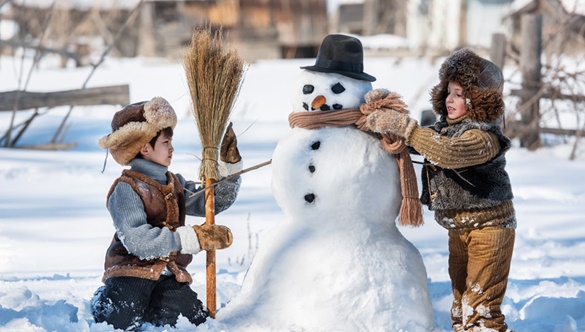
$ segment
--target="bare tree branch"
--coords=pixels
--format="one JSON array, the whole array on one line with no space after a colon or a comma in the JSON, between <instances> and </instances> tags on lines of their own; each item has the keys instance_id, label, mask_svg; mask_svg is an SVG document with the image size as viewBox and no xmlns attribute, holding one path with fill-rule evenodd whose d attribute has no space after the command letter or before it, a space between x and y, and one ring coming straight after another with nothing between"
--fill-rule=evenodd
<instances>
[{"instance_id":1,"label":"bare tree branch","mask_svg":"<svg viewBox=\"0 0 585 332\"><path fill-rule=\"evenodd\" d=\"M36 66L41 57L36 55L40 54L39 53L42 46L42 41L46 31L48 25L52 18L55 7L55 2L54 0L49 9L49 13L44 25L42 34L37 47L35 50L35 54L34 59L27 76L26 81L21 90L20 86L23 72L24 72L24 63L25 51L23 50L21 61L21 69L19 77L18 90L19 91L26 91L31 78L33 70ZM14 146L15 141L11 141L11 135L13 128L16 115L18 102L20 97L20 93L18 92L17 93L11 118L7 132L5 136L5 147L10 147ZM17 137L17 140L22 134L22 130ZM36 112L30 120L31 121L36 116ZM24 128L25 130L30 123L29 121Z\"/></svg>"},{"instance_id":2,"label":"bare tree branch","mask_svg":"<svg viewBox=\"0 0 585 332\"><path fill-rule=\"evenodd\" d=\"M119 30L116 35L114 39L103 52L100 58L97 63L91 65L92 69L82 86L82 89L86 88L86 86L98 67L103 63L106 57L110 52L117 42L128 25L132 18L134 18L135 14L142 5L145 0L141 0L130 13L123 26ZM66 123L73 109L71 105L68 111L60 125L52 138L51 143L55 143L63 130Z\"/></svg>"}]
</instances>

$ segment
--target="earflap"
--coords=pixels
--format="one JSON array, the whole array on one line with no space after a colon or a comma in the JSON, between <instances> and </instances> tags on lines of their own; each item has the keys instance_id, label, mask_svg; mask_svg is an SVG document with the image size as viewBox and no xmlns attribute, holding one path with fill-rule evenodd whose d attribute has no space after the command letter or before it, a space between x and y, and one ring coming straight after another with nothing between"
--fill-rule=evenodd
<instances>
[{"instance_id":1,"label":"earflap","mask_svg":"<svg viewBox=\"0 0 585 332\"><path fill-rule=\"evenodd\" d=\"M494 122L504 115L505 109L505 104L503 100L502 95L498 90L488 89L481 89L477 87L472 87L468 98L470 102L466 104L468 117L472 120L480 122Z\"/></svg>"},{"instance_id":2,"label":"earflap","mask_svg":"<svg viewBox=\"0 0 585 332\"><path fill-rule=\"evenodd\" d=\"M447 116L448 114L445 102L448 92L447 85L448 87L448 82L441 82L433 87L430 91L432 108L435 113L440 116Z\"/></svg>"},{"instance_id":3,"label":"earflap","mask_svg":"<svg viewBox=\"0 0 585 332\"><path fill-rule=\"evenodd\" d=\"M110 153L116 162L123 166L128 165L133 158L139 153L140 149L152 139L158 133L157 129L146 122L129 122L112 133L103 137L99 142L100 147L104 149L109 149Z\"/></svg>"}]
</instances>

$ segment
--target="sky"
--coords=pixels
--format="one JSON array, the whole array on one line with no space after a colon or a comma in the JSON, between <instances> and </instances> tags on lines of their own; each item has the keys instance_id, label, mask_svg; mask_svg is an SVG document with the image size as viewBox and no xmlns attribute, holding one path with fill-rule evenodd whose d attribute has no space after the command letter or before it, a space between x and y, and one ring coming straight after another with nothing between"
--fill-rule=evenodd
<instances>
[{"instance_id":1,"label":"sky","mask_svg":"<svg viewBox=\"0 0 585 332\"><path fill-rule=\"evenodd\" d=\"M73 109L64 143L75 143L75 148L59 151L32 150L25 146L48 143L68 108L44 109L14 149L0 148L0 331L111 331L107 325L93 323L88 302L101 283L104 254L113 234L113 226L105 205L107 190L123 169L110 156L102 174L106 153L97 146L97 140L110 131L111 117L121 107L104 105ZM574 138L545 137L545 147L533 152L520 148L517 141L507 155L507 167L512 183L518 226L509 284L503 307L509 326L517 331L585 332L585 187L580 180L585 169L585 151L579 146L576 160L569 160ZM218 253L217 283L219 314L240 294L248 269L253 261L270 253L271 235L284 227L286 216L276 202L271 188L273 167L267 166L243 175L239 197L232 207L217 217L216 222L229 226L235 236L233 246ZM290 134L287 118L291 110L291 85L303 65L312 65L313 59L263 60L250 65L231 117L246 168L270 160L280 140ZM201 147L190 107L190 99L183 68L178 60L136 58L132 59L109 59L93 74L88 87L129 84L131 103L162 95L176 109L179 119L173 142L176 150L171 170L193 180L197 176ZM398 230L420 252L426 272L436 331L448 331L451 294L447 269L447 233L433 221L432 213L425 210L425 225L417 229L399 226ZM413 117L418 118L421 111L430 107L428 91L437 81L437 71L441 60L384 57L365 59L365 71L377 77L373 85L399 92L409 106ZM27 90L40 92L79 88L89 74L90 68L59 68L57 59L48 56L32 74ZM0 57L0 91L16 89L20 70L28 73L33 58L27 56L23 64L19 53L14 57ZM199 326L196 331L251 331L244 321L216 319ZM195 280L191 287L204 298L205 291L205 257L200 253L189 270ZM193 328L182 318L176 328L145 326L145 331L187 331ZM8 112L0 112L0 132L4 133L12 115ZM336 256L326 266L331 270L338 268L345 258ZM31 114L20 111L15 122L20 123ZM512 78L515 68L505 68L505 78ZM338 276L340 281L349 280L350 269L347 274ZM278 329L277 323L267 323L266 329ZM194 218L187 221L196 223L204 221ZM322 266L308 265L317 270Z\"/></svg>"}]
</instances>

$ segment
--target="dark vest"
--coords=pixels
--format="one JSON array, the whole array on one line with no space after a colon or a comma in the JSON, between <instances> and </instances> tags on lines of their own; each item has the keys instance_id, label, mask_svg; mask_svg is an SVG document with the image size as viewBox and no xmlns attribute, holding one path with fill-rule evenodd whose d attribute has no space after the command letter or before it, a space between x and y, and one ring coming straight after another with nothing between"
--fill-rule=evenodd
<instances>
[{"instance_id":1,"label":"dark vest","mask_svg":"<svg viewBox=\"0 0 585 332\"><path fill-rule=\"evenodd\" d=\"M176 175L170 172L166 172L167 180L167 185L162 185L153 179L141 173L129 170L124 170L121 177L114 182L108 194L108 200L118 182L124 182L130 185L140 197L143 203L147 217L147 222L154 227L166 227L173 231L178 227L185 225L185 199L183 187ZM170 256L146 260L142 260L127 251L116 234L115 234L105 258L105 271L103 280L113 277L128 276L143 278L157 281L165 266L174 273L177 281L191 283L192 279L186 268L192 259L192 255L173 252Z\"/></svg>"},{"instance_id":2,"label":"dark vest","mask_svg":"<svg viewBox=\"0 0 585 332\"><path fill-rule=\"evenodd\" d=\"M489 161L483 164L454 170L442 168L431 164L425 160L425 165L422 169L421 179L423 188L421 196L422 203L428 206L430 210L467 209L486 208L498 205L513 198L510 181L505 168L506 163L505 153L510 147L510 141L503 133L498 124L490 123L476 122L466 119L461 122L450 126L444 120L436 123L432 128L443 136L454 138L460 136L466 131L472 129L479 129L493 133L498 137L501 148L498 154Z\"/></svg>"}]
</instances>

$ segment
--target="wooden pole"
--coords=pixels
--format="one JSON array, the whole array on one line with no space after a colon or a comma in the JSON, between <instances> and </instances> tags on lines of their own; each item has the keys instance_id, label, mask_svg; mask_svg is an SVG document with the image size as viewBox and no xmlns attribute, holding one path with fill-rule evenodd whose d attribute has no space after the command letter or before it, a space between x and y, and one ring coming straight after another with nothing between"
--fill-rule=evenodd
<instances>
[{"instance_id":1,"label":"wooden pole","mask_svg":"<svg viewBox=\"0 0 585 332\"><path fill-rule=\"evenodd\" d=\"M531 98L537 94L541 86L541 67L542 31L542 15L522 15L521 22L521 48L520 61L522 81L522 89L528 92L526 97L522 97L520 106L521 118L521 123L523 127L523 134L520 135L520 140L521 146L532 150L537 148L540 144L539 119L539 102L540 98Z\"/></svg>"},{"instance_id":2,"label":"wooden pole","mask_svg":"<svg viewBox=\"0 0 585 332\"><path fill-rule=\"evenodd\" d=\"M156 47L154 21L154 3L148 2L143 5L143 6L140 12L140 24L138 44L138 53L143 56L150 57L156 55Z\"/></svg>"},{"instance_id":3,"label":"wooden pole","mask_svg":"<svg viewBox=\"0 0 585 332\"><path fill-rule=\"evenodd\" d=\"M468 41L467 40L467 13L468 9L467 0L460 0L460 8L459 13L460 11L459 22L459 28L458 41L459 45L466 45Z\"/></svg>"},{"instance_id":4,"label":"wooden pole","mask_svg":"<svg viewBox=\"0 0 585 332\"><path fill-rule=\"evenodd\" d=\"M207 306L210 318L215 318L216 312L216 253L213 249L206 252L206 276L207 298ZM206 219L205 223L209 225L215 224L214 188L213 184L216 180L210 179L205 180L206 185L205 194Z\"/></svg>"},{"instance_id":5,"label":"wooden pole","mask_svg":"<svg viewBox=\"0 0 585 332\"><path fill-rule=\"evenodd\" d=\"M501 33L494 33L492 35L490 51L490 57L491 61L501 69L504 70L506 51L506 36Z\"/></svg>"}]
</instances>

